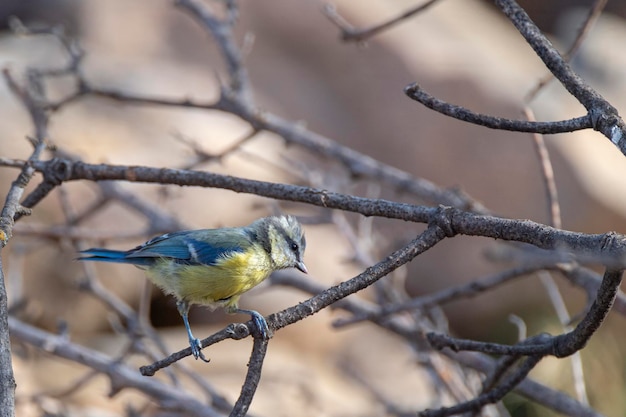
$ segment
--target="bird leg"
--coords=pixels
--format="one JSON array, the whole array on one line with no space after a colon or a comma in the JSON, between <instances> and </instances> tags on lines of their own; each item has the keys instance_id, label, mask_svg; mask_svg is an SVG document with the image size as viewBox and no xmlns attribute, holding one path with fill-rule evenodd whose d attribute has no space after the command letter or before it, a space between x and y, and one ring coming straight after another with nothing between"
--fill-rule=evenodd
<instances>
[{"instance_id":1,"label":"bird leg","mask_svg":"<svg viewBox=\"0 0 626 417\"><path fill-rule=\"evenodd\" d=\"M196 360L199 358L205 362L210 362L206 358L201 351L202 345L200 339L194 337L191 330L188 319L189 304L186 301L180 300L177 303L177 307L179 312L182 317L188 334L188 338L192 353Z\"/></svg>"}]
</instances>

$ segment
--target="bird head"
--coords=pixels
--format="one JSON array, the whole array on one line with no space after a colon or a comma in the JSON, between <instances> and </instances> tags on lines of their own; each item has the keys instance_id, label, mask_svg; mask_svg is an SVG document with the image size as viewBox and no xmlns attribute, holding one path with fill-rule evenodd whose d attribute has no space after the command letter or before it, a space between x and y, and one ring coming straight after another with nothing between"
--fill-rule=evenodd
<instances>
[{"instance_id":1,"label":"bird head","mask_svg":"<svg viewBox=\"0 0 626 417\"><path fill-rule=\"evenodd\" d=\"M303 257L306 245L304 234L302 227L295 217L291 216L271 216L256 221L250 227L254 229L261 243L269 255L275 268L275 269L296 268L307 274L307 269L303 261Z\"/></svg>"}]
</instances>

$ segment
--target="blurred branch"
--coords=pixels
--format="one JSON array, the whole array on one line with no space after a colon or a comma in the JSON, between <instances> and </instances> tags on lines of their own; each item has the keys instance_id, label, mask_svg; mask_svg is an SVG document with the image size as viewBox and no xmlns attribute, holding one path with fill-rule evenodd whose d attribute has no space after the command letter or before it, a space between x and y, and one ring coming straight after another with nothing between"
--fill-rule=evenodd
<instances>
[{"instance_id":1,"label":"blurred branch","mask_svg":"<svg viewBox=\"0 0 626 417\"><path fill-rule=\"evenodd\" d=\"M356 29L349 24L337 11L335 6L329 3L324 4L323 11L327 18L339 28L341 32L341 39L345 41L355 41L359 42L364 41L396 25L418 13L424 11L434 4L439 0L429 0L424 3L413 7L405 12L394 18L377 25L363 29Z\"/></svg>"},{"instance_id":2,"label":"blurred branch","mask_svg":"<svg viewBox=\"0 0 626 417\"><path fill-rule=\"evenodd\" d=\"M559 320L565 332L571 331L571 318L562 295L551 274L546 271L541 271L539 274L541 281L548 295ZM585 405L589 404L586 387L584 380L584 370L580 350L571 356L571 360L573 380L575 390L578 400Z\"/></svg>"},{"instance_id":3,"label":"blurred branch","mask_svg":"<svg viewBox=\"0 0 626 417\"><path fill-rule=\"evenodd\" d=\"M157 379L144 378L133 369L98 352L73 343L65 337L55 335L38 329L15 318L9 317L9 326L11 333L16 337L44 351L86 366L108 377L111 384L111 391L116 394L122 386L134 388L144 393L160 403L164 408L181 410L193 416L204 417L219 417L223 416L207 405L198 401L194 395L189 394L184 391L168 385Z\"/></svg>"},{"instance_id":4,"label":"blurred branch","mask_svg":"<svg viewBox=\"0 0 626 417\"><path fill-rule=\"evenodd\" d=\"M549 210L550 225L558 229L562 228L561 213L557 189L554 172L545 141L542 135L536 132L532 134L533 142L540 164L542 176L546 189L547 199ZM529 107L525 107L523 111L527 119L531 122L535 120L534 114Z\"/></svg>"},{"instance_id":5,"label":"blurred branch","mask_svg":"<svg viewBox=\"0 0 626 417\"><path fill-rule=\"evenodd\" d=\"M25 36L48 35L54 37L67 52L69 57L67 64L56 68L47 67L42 69L36 68L28 68L28 78L38 86L38 91L42 99L46 96L43 80L50 77L61 77L74 74L80 74L82 62L86 54L78 42L72 37L67 34L64 27L60 25L51 27L43 26L35 28L29 27L25 25L16 16L11 16L8 20L9 27L15 34Z\"/></svg>"},{"instance_id":6,"label":"blurred branch","mask_svg":"<svg viewBox=\"0 0 626 417\"><path fill-rule=\"evenodd\" d=\"M567 357L583 348L591 337L604 321L610 310L617 294L622 278L622 270L606 270L595 300L589 311L572 331L564 334L552 337L547 335L536 343L529 344L524 342L514 345L505 345L458 339L433 333L429 334L428 338L435 349L442 349L447 347L455 351L466 350L492 354L509 355L552 355L558 358Z\"/></svg>"},{"instance_id":7,"label":"blurred branch","mask_svg":"<svg viewBox=\"0 0 626 417\"><path fill-rule=\"evenodd\" d=\"M401 191L413 194L417 197L429 201L485 213L485 208L479 203L457 190L443 190L427 180L414 177L396 168L389 166L306 129L299 124L292 123L275 115L260 110L253 104L248 86L247 73L242 64L240 54L231 30L232 23L236 20L237 10L233 1L227 1L228 18L222 21L215 17L198 2L190 0L181 0L176 3L193 16L214 35L231 72L232 78L231 88L222 88L222 92L218 100L212 103L200 103L189 100L176 100L136 96L121 92L91 87L79 70L75 72L78 87L74 93L55 103L44 103L44 108L55 111L85 95L93 95L130 103L159 105L217 110L235 114L250 124L254 131L265 130L278 134L287 142L294 143L321 155L336 159L347 167L353 176L362 176L388 182ZM68 43L61 40L72 60L78 68L82 57L81 49L70 48Z\"/></svg>"},{"instance_id":8,"label":"blurred branch","mask_svg":"<svg viewBox=\"0 0 626 417\"><path fill-rule=\"evenodd\" d=\"M586 37L600 16L605 7L608 0L596 0L588 12L585 21L579 30L574 41L567 51L564 55L564 59L569 62L575 55L578 51ZM540 80L537 84L526 96L525 100L528 102L532 101L545 85L553 79L552 73L548 75Z\"/></svg>"},{"instance_id":9,"label":"blurred branch","mask_svg":"<svg viewBox=\"0 0 626 417\"><path fill-rule=\"evenodd\" d=\"M513 389L519 394L558 412L571 416L582 417L602 417L600 414L580 403L562 392L541 384L527 378ZM356 316L370 316L372 322L409 341L419 340L423 336L423 329L418 328L423 324L417 322L417 329L406 321L392 316L383 319L369 314L376 310L376 306L362 299L356 298L347 298L334 303L333 307L344 309ZM497 362L492 358L482 354L467 351L459 352L444 349L443 353L455 361L485 374L494 374L497 368ZM319 294L325 291L325 288L313 279L300 275L285 273L275 274L271 277L273 284L283 285L298 289L309 294Z\"/></svg>"},{"instance_id":10,"label":"blurred branch","mask_svg":"<svg viewBox=\"0 0 626 417\"><path fill-rule=\"evenodd\" d=\"M99 183L102 194L105 199L114 199L146 217L148 221L148 227L145 234L150 235L157 234L163 232L188 229L189 227L174 216L166 213L157 206L150 202L145 201L133 193L126 191L116 183L104 181Z\"/></svg>"},{"instance_id":11,"label":"blurred branch","mask_svg":"<svg viewBox=\"0 0 626 417\"><path fill-rule=\"evenodd\" d=\"M37 98L27 89L18 84L7 69L3 69L3 76L11 92L18 97L31 119L35 132L35 136L29 139L34 148L28 160L24 164L19 174L10 187L6 197L4 205L0 214L0 256L12 235L15 222L20 216L27 215L31 213L28 203L24 204L20 202L26 188L32 179L35 171L30 164L39 159L47 147L46 143L48 118L37 103ZM4 270L1 258L0 260L0 412L2 416L13 416L15 412L15 393L16 383L14 377L11 355L11 349L8 319L9 312ZM41 192L47 194L54 187L53 185L44 187Z\"/></svg>"},{"instance_id":12,"label":"blurred branch","mask_svg":"<svg viewBox=\"0 0 626 417\"><path fill-rule=\"evenodd\" d=\"M446 190L425 179L415 177L397 168L390 166L338 143L317 133L307 130L304 126L292 122L243 102L228 94L222 94L217 101L204 103L196 101L146 97L110 90L88 87L77 93L77 97L87 94L133 104L154 105L224 111L237 116L249 123L254 130L274 132L289 143L296 144L314 153L341 162L354 178L360 177L379 180L391 184L397 191L411 194L418 198L431 202L438 203L482 213L488 212L480 203L458 190Z\"/></svg>"},{"instance_id":13,"label":"blurred branch","mask_svg":"<svg viewBox=\"0 0 626 417\"><path fill-rule=\"evenodd\" d=\"M534 272L551 268L558 269L557 262L552 261L544 264L540 263L530 263L509 269L483 278L471 279L468 283L444 289L437 292L414 298L403 303L395 303L388 305L383 305L378 312L372 313L365 316L354 315L348 318L339 320L334 323L335 326L340 327L366 320L381 319L389 315L398 313L409 310L422 309L437 305L441 305L458 299L474 297L512 280L525 277Z\"/></svg>"},{"instance_id":14,"label":"blurred branch","mask_svg":"<svg viewBox=\"0 0 626 417\"><path fill-rule=\"evenodd\" d=\"M206 28L215 40L227 65L228 75L231 79L230 85L228 91L237 96L238 100L248 102L252 100L252 92L248 75L247 70L244 65L240 49L234 40L233 27L237 20L239 12L235 0L227 0L224 2L226 9L226 18L222 19L218 18L205 7L201 2L194 0L176 0L175 4L193 17L200 23L202 27Z\"/></svg>"},{"instance_id":15,"label":"blurred branch","mask_svg":"<svg viewBox=\"0 0 626 417\"><path fill-rule=\"evenodd\" d=\"M545 185L549 210L550 225L558 229L562 228L561 210L558 195L554 172L547 147L543 136L534 132L532 136L536 151L540 164L543 181ZM557 286L555 281L550 273L546 271L540 271L539 274L541 282L546 290L550 300L565 331L571 331L570 323L571 319L562 295ZM579 351L575 352L571 357L572 370L574 382L574 386L579 400L584 404L589 404L588 400L584 380L582 359ZM534 114L529 107L525 107L523 112L528 120L534 120Z\"/></svg>"},{"instance_id":16,"label":"blurred branch","mask_svg":"<svg viewBox=\"0 0 626 417\"><path fill-rule=\"evenodd\" d=\"M440 188L431 182L413 175L344 146L328 138L307 129L300 123L295 123L258 108L253 102L248 83L247 72L242 64L239 50L233 36L231 25L236 18L237 12L232 0L226 1L229 17L222 21L215 17L199 2L192 0L179 0L177 4L193 16L214 35L229 67L234 71L230 87L223 86L218 100L205 102L134 95L126 92L92 86L78 69L75 73L77 87L74 92L56 102L43 101L42 105L45 110L55 112L68 104L86 96L102 97L130 104L152 105L220 111L232 114L249 123L253 131L266 131L274 133L290 144L296 144L318 155L338 161L356 178L360 177L379 180L391 184L397 191L411 194L418 198L437 204L443 204L482 213L488 213L484 206L459 190ZM75 50L65 46L71 62L81 62Z\"/></svg>"},{"instance_id":17,"label":"blurred branch","mask_svg":"<svg viewBox=\"0 0 626 417\"><path fill-rule=\"evenodd\" d=\"M385 411L387 416L404 417L414 417L415 413L412 411L408 411L397 405L382 392L371 383L360 375L359 375L358 371L343 363L340 366L349 377L356 381L359 385L367 390L378 402L384 406Z\"/></svg>"},{"instance_id":18,"label":"blurred branch","mask_svg":"<svg viewBox=\"0 0 626 417\"><path fill-rule=\"evenodd\" d=\"M425 410L417 414L421 417L445 417L468 412L479 412L486 404L493 404L499 401L521 382L525 379L528 374L541 360L542 356L537 355L526 358L518 368L508 376L504 377L495 387L473 399L450 407L444 407L437 410Z\"/></svg>"}]
</instances>

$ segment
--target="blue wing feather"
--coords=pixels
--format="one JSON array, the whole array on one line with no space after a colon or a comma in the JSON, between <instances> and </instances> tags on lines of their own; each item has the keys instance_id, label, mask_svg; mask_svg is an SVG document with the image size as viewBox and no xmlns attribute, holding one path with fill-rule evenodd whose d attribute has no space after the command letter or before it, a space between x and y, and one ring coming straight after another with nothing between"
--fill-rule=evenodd
<instances>
[{"instance_id":1,"label":"blue wing feather","mask_svg":"<svg viewBox=\"0 0 626 417\"><path fill-rule=\"evenodd\" d=\"M242 234L235 232L235 229L221 229L219 234L212 230L190 231L184 231L166 234L156 237L141 245L128 251L119 251L95 248L80 252L90 256L79 258L81 260L88 260L134 264L140 266L150 266L160 259L164 258L171 259L179 263L189 265L216 265L220 259L233 252L243 252L246 240Z\"/></svg>"},{"instance_id":2,"label":"blue wing feather","mask_svg":"<svg viewBox=\"0 0 626 417\"><path fill-rule=\"evenodd\" d=\"M191 255L190 263L193 264L216 265L219 259L224 257L229 254L235 252L243 252L243 248L241 246L227 245L213 244L203 241L195 240L191 240L187 243L192 247L195 252L195 257Z\"/></svg>"}]
</instances>

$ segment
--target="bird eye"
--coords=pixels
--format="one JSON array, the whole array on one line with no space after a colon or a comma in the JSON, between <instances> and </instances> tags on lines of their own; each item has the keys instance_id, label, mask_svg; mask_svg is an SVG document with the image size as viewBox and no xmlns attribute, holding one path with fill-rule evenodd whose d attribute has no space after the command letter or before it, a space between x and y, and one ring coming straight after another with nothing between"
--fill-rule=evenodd
<instances>
[{"instance_id":1,"label":"bird eye","mask_svg":"<svg viewBox=\"0 0 626 417\"><path fill-rule=\"evenodd\" d=\"M294 242L292 242L290 247L292 251L297 252L299 248L298 244Z\"/></svg>"}]
</instances>

